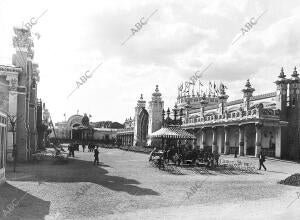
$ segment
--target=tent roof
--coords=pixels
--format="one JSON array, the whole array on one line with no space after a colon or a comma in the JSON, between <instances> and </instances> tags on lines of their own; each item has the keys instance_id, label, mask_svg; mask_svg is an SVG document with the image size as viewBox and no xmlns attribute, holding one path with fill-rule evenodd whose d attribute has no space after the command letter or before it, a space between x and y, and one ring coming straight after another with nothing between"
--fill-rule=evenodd
<instances>
[{"instance_id":1,"label":"tent roof","mask_svg":"<svg viewBox=\"0 0 300 220\"><path fill-rule=\"evenodd\" d=\"M166 138L183 139L196 139L196 137L188 132L178 127L164 127L159 130L151 134L150 133L150 137L155 138Z\"/></svg>"}]
</instances>

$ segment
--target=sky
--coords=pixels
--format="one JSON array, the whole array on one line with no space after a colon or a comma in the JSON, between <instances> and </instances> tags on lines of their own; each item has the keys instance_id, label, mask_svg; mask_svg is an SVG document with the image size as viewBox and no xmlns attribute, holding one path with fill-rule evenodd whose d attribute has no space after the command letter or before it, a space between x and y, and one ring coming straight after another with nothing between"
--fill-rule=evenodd
<instances>
[{"instance_id":1,"label":"sky","mask_svg":"<svg viewBox=\"0 0 300 220\"><path fill-rule=\"evenodd\" d=\"M15 50L12 45L13 27L26 24L32 19L44 14L32 28L34 39L34 62L39 63L40 79L38 86L38 97L45 102L54 122L63 121L65 113L67 118L77 113L82 114L86 113L92 116L91 121L111 120L123 123L126 118L134 117L134 110L141 93L147 103L158 84L166 108L174 106L180 83L188 81L196 71L201 71L211 64L201 78L202 84L207 85L208 81L223 82L228 88L229 101L243 97L241 92L248 78L255 89L254 95L277 90L274 83L282 66L289 77L295 66L299 68L300 43L300 2L296 0L285 1L275 0L233 0L229 1L213 0L208 1L194 0L111 0L107 1L101 0L25 0L0 0L0 64L11 64L11 57ZM80 77L85 75L90 76L81 82ZM251 20L253 25L246 27ZM77 86L78 88L70 95ZM129 37L128 41L122 44Z\"/></svg>"}]
</instances>

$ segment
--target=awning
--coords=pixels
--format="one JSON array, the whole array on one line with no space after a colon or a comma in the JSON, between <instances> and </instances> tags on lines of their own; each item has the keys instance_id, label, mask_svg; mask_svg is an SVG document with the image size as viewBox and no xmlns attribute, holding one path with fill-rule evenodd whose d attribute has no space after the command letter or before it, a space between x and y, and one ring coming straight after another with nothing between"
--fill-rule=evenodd
<instances>
[{"instance_id":1,"label":"awning","mask_svg":"<svg viewBox=\"0 0 300 220\"><path fill-rule=\"evenodd\" d=\"M149 137L153 138L157 138L182 139L196 139L196 137L188 132L178 127L164 127L166 128L161 128L161 129L149 135Z\"/></svg>"}]
</instances>

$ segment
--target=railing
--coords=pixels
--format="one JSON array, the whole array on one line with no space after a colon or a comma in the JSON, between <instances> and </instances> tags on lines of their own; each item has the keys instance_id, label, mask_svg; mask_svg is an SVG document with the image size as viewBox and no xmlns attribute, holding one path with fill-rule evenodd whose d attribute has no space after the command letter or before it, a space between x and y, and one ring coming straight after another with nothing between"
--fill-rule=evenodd
<instances>
[{"instance_id":1,"label":"railing","mask_svg":"<svg viewBox=\"0 0 300 220\"><path fill-rule=\"evenodd\" d=\"M245 111L239 111L228 113L221 114L207 115L202 117L198 116L193 116L188 119L189 120L184 120L183 124L205 123L209 122L213 122L220 121L220 122L225 121L238 120L248 118L271 118L275 119L279 118L280 110L267 109L263 109L260 107Z\"/></svg>"}]
</instances>

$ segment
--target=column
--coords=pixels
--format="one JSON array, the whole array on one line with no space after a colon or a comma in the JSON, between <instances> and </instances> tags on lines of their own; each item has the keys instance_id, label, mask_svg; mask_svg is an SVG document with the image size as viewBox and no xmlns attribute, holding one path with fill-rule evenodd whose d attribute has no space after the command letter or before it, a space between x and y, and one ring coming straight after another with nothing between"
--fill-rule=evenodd
<instances>
[{"instance_id":1,"label":"column","mask_svg":"<svg viewBox=\"0 0 300 220\"><path fill-rule=\"evenodd\" d=\"M281 140L281 128L279 125L276 129L276 133L275 146L275 157L280 158L281 158L281 143L282 145Z\"/></svg>"},{"instance_id":2,"label":"column","mask_svg":"<svg viewBox=\"0 0 300 220\"><path fill-rule=\"evenodd\" d=\"M224 154L228 155L229 153L230 148L229 145L229 126L225 126L224 128L225 134L225 138L224 136L225 141L225 145Z\"/></svg>"},{"instance_id":3,"label":"column","mask_svg":"<svg viewBox=\"0 0 300 220\"><path fill-rule=\"evenodd\" d=\"M245 124L244 131L244 154L246 157L247 153L247 146L248 148L247 143L248 143L247 132L248 128Z\"/></svg>"},{"instance_id":4,"label":"column","mask_svg":"<svg viewBox=\"0 0 300 220\"><path fill-rule=\"evenodd\" d=\"M201 143L202 148L200 147L202 149L206 148L205 147L206 142L205 139L205 130L203 127L201 130L201 141L202 145Z\"/></svg>"},{"instance_id":5,"label":"column","mask_svg":"<svg viewBox=\"0 0 300 220\"><path fill-rule=\"evenodd\" d=\"M217 128L215 127L212 128L213 133L212 148L212 153L217 152L218 151L217 140Z\"/></svg>"},{"instance_id":6,"label":"column","mask_svg":"<svg viewBox=\"0 0 300 220\"><path fill-rule=\"evenodd\" d=\"M245 126L241 125L239 127L239 156L244 156L244 127Z\"/></svg>"},{"instance_id":7,"label":"column","mask_svg":"<svg viewBox=\"0 0 300 220\"><path fill-rule=\"evenodd\" d=\"M257 123L255 124L256 132L255 147L255 156L258 157L261 151L261 136L262 124Z\"/></svg>"},{"instance_id":8,"label":"column","mask_svg":"<svg viewBox=\"0 0 300 220\"><path fill-rule=\"evenodd\" d=\"M193 149L196 149L197 145L197 129L196 130L195 128L193 133L196 138L196 139L192 140Z\"/></svg>"}]
</instances>

